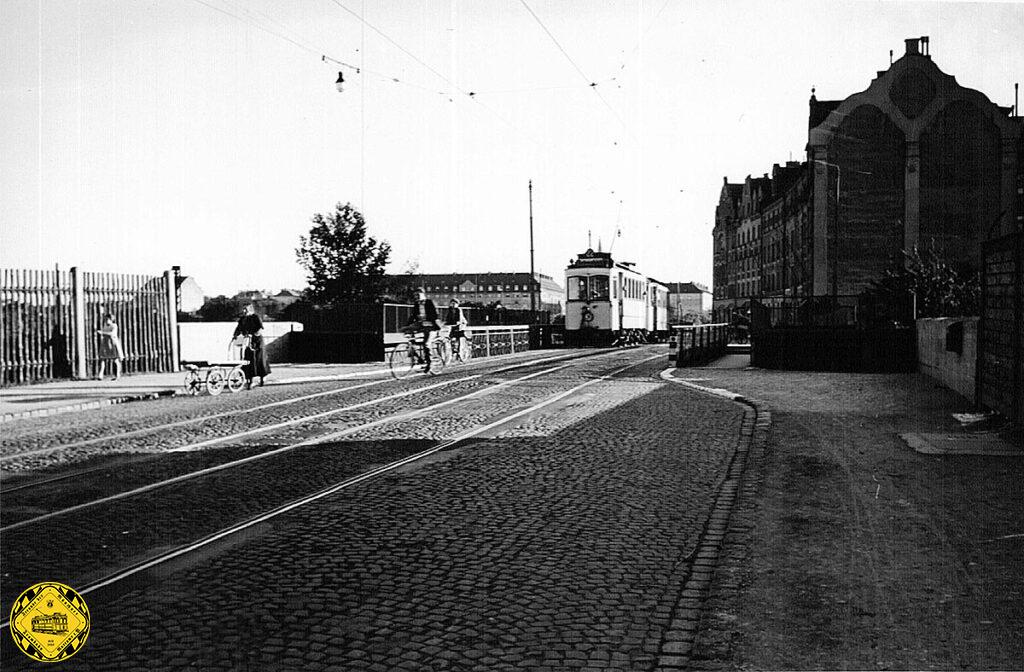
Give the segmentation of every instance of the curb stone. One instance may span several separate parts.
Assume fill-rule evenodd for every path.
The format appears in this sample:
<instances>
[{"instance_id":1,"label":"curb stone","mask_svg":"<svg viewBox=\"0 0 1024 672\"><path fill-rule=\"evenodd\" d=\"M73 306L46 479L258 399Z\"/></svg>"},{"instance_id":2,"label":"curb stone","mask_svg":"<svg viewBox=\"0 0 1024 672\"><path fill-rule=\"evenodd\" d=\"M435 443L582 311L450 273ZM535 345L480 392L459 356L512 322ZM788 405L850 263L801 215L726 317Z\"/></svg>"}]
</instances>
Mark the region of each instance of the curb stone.
<instances>
[{"instance_id":1,"label":"curb stone","mask_svg":"<svg viewBox=\"0 0 1024 672\"><path fill-rule=\"evenodd\" d=\"M656 672L679 672L683 670L714 669L716 664L703 665L701 652L695 650L702 623L706 618L705 605L727 534L746 531L730 526L730 519L740 495L749 496L756 490L758 478L747 478L746 469L750 453L756 451L756 459L762 457L766 448L771 428L771 413L767 405L724 389L705 387L675 378L671 374L673 367L661 372L662 379L705 393L726 398L744 406L744 415L737 444L725 475L717 488L711 509L695 548L684 560L690 565L668 629L663 636L656 668Z\"/></svg>"},{"instance_id":2,"label":"curb stone","mask_svg":"<svg viewBox=\"0 0 1024 672\"><path fill-rule=\"evenodd\" d=\"M47 408L0 414L0 424L14 420L35 417L44 417L69 412L97 409L108 406L139 401L146 401L175 396L179 391L172 389L140 394L127 395Z\"/></svg>"}]
</instances>

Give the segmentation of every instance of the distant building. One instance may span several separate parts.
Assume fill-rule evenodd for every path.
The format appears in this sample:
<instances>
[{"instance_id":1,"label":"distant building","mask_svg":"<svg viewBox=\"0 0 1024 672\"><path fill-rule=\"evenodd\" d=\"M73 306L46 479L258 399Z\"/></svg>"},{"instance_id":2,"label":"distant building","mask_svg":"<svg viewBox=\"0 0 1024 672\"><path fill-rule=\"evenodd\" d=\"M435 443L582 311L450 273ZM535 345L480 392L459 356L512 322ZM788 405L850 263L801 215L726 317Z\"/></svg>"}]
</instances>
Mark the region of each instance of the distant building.
<instances>
[{"instance_id":1,"label":"distant building","mask_svg":"<svg viewBox=\"0 0 1024 672\"><path fill-rule=\"evenodd\" d=\"M282 289L277 293L266 298L276 303L280 310L296 302L301 298L302 292L297 290Z\"/></svg>"},{"instance_id":2,"label":"distant building","mask_svg":"<svg viewBox=\"0 0 1024 672\"><path fill-rule=\"evenodd\" d=\"M204 292L192 276L181 276L179 275L175 277L178 301L178 311L183 313L192 314L196 312L202 307L205 302Z\"/></svg>"},{"instance_id":3,"label":"distant building","mask_svg":"<svg viewBox=\"0 0 1024 672\"><path fill-rule=\"evenodd\" d=\"M737 183L723 182L713 231L715 320L747 310L752 298L769 304L795 297L830 296L840 299L855 297L890 270L898 270L904 263L902 251L915 247L933 248L952 264L975 271L980 269L981 241L1014 231L1024 217L1018 192L1024 159L1024 122L1010 107L998 106L981 93L959 85L953 77L942 72L930 58L928 37L906 39L906 52L864 90L841 100L818 100L813 91L809 103L807 161L775 166L771 174Z\"/></svg>"},{"instance_id":4,"label":"distant building","mask_svg":"<svg viewBox=\"0 0 1024 672\"><path fill-rule=\"evenodd\" d=\"M676 283L665 283L669 289L668 302L668 315L670 324L677 324L696 321L694 317L698 316L702 319L710 317L710 312L712 308L712 292L702 283L690 282Z\"/></svg>"},{"instance_id":5,"label":"distant building","mask_svg":"<svg viewBox=\"0 0 1024 672\"><path fill-rule=\"evenodd\" d=\"M417 286L423 286L428 296L438 305L445 305L454 297L462 303L471 305L490 306L500 303L505 309L528 310L531 306L530 294L532 283L537 309L549 311L554 315L562 315L564 303L564 289L549 276L537 272L532 279L529 273L510 272L506 273L474 273L391 275L386 276L388 284L392 289L392 293L401 296Z\"/></svg>"}]
</instances>

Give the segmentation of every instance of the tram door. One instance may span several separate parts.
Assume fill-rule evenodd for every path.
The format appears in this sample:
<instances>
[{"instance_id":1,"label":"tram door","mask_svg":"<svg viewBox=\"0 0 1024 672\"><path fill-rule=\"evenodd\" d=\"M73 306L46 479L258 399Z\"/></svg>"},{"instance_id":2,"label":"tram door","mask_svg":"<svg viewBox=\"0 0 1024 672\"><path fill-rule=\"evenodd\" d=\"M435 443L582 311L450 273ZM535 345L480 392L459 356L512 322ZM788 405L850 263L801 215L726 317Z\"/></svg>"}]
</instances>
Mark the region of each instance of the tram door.
<instances>
[{"instance_id":1,"label":"tram door","mask_svg":"<svg viewBox=\"0 0 1024 672\"><path fill-rule=\"evenodd\" d=\"M618 329L620 330L624 329L624 304L625 286L623 283L623 273L619 271L618 278L618 284L619 288L618 295Z\"/></svg>"}]
</instances>

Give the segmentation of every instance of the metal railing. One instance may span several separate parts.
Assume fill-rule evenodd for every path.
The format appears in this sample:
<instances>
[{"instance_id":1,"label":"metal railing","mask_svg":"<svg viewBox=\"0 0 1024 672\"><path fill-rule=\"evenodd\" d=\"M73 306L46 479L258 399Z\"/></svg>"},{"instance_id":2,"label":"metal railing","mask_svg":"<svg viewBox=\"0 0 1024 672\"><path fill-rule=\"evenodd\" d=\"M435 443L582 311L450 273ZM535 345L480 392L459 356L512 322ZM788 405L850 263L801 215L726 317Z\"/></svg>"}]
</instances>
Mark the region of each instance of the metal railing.
<instances>
[{"instance_id":1,"label":"metal railing","mask_svg":"<svg viewBox=\"0 0 1024 672\"><path fill-rule=\"evenodd\" d=\"M528 350L530 342L529 334L530 330L529 325L505 325L501 326L479 326L467 327L466 333L473 350L473 357L487 357L504 354L511 354Z\"/></svg>"},{"instance_id":2,"label":"metal railing","mask_svg":"<svg viewBox=\"0 0 1024 672\"><path fill-rule=\"evenodd\" d=\"M724 354L728 343L729 327L728 323L716 323L712 324L675 326L671 328L669 360L675 362L677 367L684 366L713 359Z\"/></svg>"},{"instance_id":3,"label":"metal railing","mask_svg":"<svg viewBox=\"0 0 1024 672\"><path fill-rule=\"evenodd\" d=\"M90 377L98 360L98 338L96 334L102 323L102 315L109 313L114 317L124 352L124 373L172 371L177 367L177 345L174 282L170 270L159 276L85 272L73 267L70 272L4 269L0 273L0 385L19 384L55 378Z\"/></svg>"}]
</instances>

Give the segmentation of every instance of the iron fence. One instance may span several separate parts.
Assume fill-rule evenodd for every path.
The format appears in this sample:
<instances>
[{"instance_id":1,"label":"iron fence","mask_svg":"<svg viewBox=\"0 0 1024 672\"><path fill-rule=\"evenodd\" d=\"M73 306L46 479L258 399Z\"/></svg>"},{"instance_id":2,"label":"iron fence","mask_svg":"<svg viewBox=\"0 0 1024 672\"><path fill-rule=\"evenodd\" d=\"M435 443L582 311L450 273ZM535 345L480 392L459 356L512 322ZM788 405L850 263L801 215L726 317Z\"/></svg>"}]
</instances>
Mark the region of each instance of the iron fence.
<instances>
[{"instance_id":1,"label":"iron fence","mask_svg":"<svg viewBox=\"0 0 1024 672\"><path fill-rule=\"evenodd\" d=\"M91 376L98 361L99 339L98 332L104 314L110 313L117 323L124 352L123 369L125 373L168 371L176 367L176 319L174 308L173 280L168 272L161 276L152 276L86 272L73 268L69 271L0 269L0 384L7 385L28 383L41 380Z\"/></svg>"}]
</instances>

